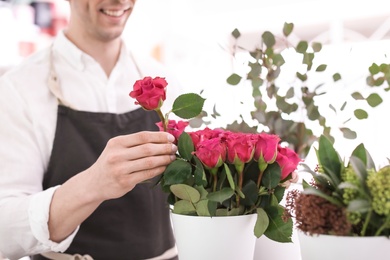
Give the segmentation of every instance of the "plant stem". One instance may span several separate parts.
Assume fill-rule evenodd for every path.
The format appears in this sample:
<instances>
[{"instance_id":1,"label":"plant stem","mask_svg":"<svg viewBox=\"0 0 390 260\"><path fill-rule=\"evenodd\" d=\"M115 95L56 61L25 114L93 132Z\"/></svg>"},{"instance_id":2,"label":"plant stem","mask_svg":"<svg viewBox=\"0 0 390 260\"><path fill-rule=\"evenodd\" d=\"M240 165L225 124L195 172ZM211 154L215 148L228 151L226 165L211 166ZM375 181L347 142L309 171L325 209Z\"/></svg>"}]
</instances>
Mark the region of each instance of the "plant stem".
<instances>
[{"instance_id":1,"label":"plant stem","mask_svg":"<svg viewBox=\"0 0 390 260\"><path fill-rule=\"evenodd\" d=\"M385 223L383 223L381 227L376 231L375 236L379 236L384 229L388 226L390 218L390 216L387 216Z\"/></svg>"},{"instance_id":2,"label":"plant stem","mask_svg":"<svg viewBox=\"0 0 390 260\"><path fill-rule=\"evenodd\" d=\"M217 174L212 174L213 176L213 192L215 192L217 187L217 183L218 179L217 178Z\"/></svg>"},{"instance_id":3,"label":"plant stem","mask_svg":"<svg viewBox=\"0 0 390 260\"><path fill-rule=\"evenodd\" d=\"M160 109L156 109L155 111L156 111L158 115L161 120L164 131L167 132L167 121L162 112Z\"/></svg>"},{"instance_id":4,"label":"plant stem","mask_svg":"<svg viewBox=\"0 0 390 260\"><path fill-rule=\"evenodd\" d=\"M243 181L243 172L239 172L238 175L239 176L238 183L238 187L240 191L242 191ZM238 195L236 195L236 201L237 205L235 206L239 207L240 205L240 196Z\"/></svg>"},{"instance_id":5,"label":"plant stem","mask_svg":"<svg viewBox=\"0 0 390 260\"><path fill-rule=\"evenodd\" d=\"M372 210L371 208L367 215L367 217L363 225L362 231L361 232L361 236L365 236L366 230L370 221L370 219L372 214Z\"/></svg>"},{"instance_id":6,"label":"plant stem","mask_svg":"<svg viewBox=\"0 0 390 260\"><path fill-rule=\"evenodd\" d=\"M257 186L260 190L260 188L262 177L264 172L262 171L260 171L257 182Z\"/></svg>"}]
</instances>

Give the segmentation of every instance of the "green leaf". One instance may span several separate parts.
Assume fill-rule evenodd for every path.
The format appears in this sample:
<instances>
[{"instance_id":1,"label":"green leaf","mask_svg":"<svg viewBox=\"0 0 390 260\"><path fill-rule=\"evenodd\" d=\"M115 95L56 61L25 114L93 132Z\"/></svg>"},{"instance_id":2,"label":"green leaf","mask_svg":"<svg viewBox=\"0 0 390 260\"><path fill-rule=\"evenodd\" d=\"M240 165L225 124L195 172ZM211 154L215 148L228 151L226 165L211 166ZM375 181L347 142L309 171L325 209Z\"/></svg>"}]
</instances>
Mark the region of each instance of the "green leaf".
<instances>
[{"instance_id":1,"label":"green leaf","mask_svg":"<svg viewBox=\"0 0 390 260\"><path fill-rule=\"evenodd\" d=\"M366 149L363 143L362 143L357 146L356 147L353 151L351 155L351 157L355 157L363 162L364 165L367 165L369 157L368 151Z\"/></svg>"},{"instance_id":2,"label":"green leaf","mask_svg":"<svg viewBox=\"0 0 390 260\"><path fill-rule=\"evenodd\" d=\"M267 48L271 48L275 45L276 41L274 36L270 31L266 31L262 34L262 38L264 43L267 47Z\"/></svg>"},{"instance_id":3,"label":"green leaf","mask_svg":"<svg viewBox=\"0 0 390 260\"><path fill-rule=\"evenodd\" d=\"M340 80L341 80L341 75L339 73L335 73L334 75L333 73L333 78L334 82L336 82Z\"/></svg>"},{"instance_id":4,"label":"green leaf","mask_svg":"<svg viewBox=\"0 0 390 260\"><path fill-rule=\"evenodd\" d=\"M340 177L342 167L342 163L339 155L333 146L333 144L326 136L322 135L321 135L319 139L319 147L317 155L318 155L318 159L320 164L323 168L326 174L330 176L336 186L340 183L341 175Z\"/></svg>"},{"instance_id":5,"label":"green leaf","mask_svg":"<svg viewBox=\"0 0 390 260\"><path fill-rule=\"evenodd\" d=\"M340 130L343 134L343 137L347 139L356 139L357 135L357 133L356 132L351 130L351 129L343 127L341 127Z\"/></svg>"},{"instance_id":6,"label":"green leaf","mask_svg":"<svg viewBox=\"0 0 390 260\"><path fill-rule=\"evenodd\" d=\"M375 75L379 73L380 71L380 67L375 63L374 63L369 67L369 71L371 75Z\"/></svg>"},{"instance_id":7,"label":"green leaf","mask_svg":"<svg viewBox=\"0 0 390 260\"><path fill-rule=\"evenodd\" d=\"M247 182L242 189L242 191L245 196L245 198L241 200L241 202L243 205L250 206L254 206L256 203L258 199L258 190L259 190L256 184L253 180L251 180Z\"/></svg>"},{"instance_id":8,"label":"green leaf","mask_svg":"<svg viewBox=\"0 0 390 260\"><path fill-rule=\"evenodd\" d=\"M179 136L178 143L178 151L181 157L189 161L191 160L193 156L192 153L194 151L194 147L193 142L191 138L188 133L184 132Z\"/></svg>"},{"instance_id":9,"label":"green leaf","mask_svg":"<svg viewBox=\"0 0 390 260\"><path fill-rule=\"evenodd\" d=\"M303 189L305 189L311 187L311 186L307 181L303 179L302 182Z\"/></svg>"},{"instance_id":10,"label":"green leaf","mask_svg":"<svg viewBox=\"0 0 390 260\"><path fill-rule=\"evenodd\" d=\"M355 117L360 120L365 119L369 118L368 117L368 113L365 110L361 109L356 109L354 112Z\"/></svg>"},{"instance_id":11,"label":"green leaf","mask_svg":"<svg viewBox=\"0 0 390 260\"><path fill-rule=\"evenodd\" d=\"M377 93L373 93L367 97L367 102L371 107L375 107L382 103L383 101L383 100Z\"/></svg>"},{"instance_id":12,"label":"green leaf","mask_svg":"<svg viewBox=\"0 0 390 260\"><path fill-rule=\"evenodd\" d=\"M303 82L307 80L307 74L302 74L298 72L296 72L296 76Z\"/></svg>"},{"instance_id":13,"label":"green leaf","mask_svg":"<svg viewBox=\"0 0 390 260\"><path fill-rule=\"evenodd\" d=\"M227 83L231 85L238 85L240 82L242 78L241 76L235 73L234 73L227 78Z\"/></svg>"},{"instance_id":14,"label":"green leaf","mask_svg":"<svg viewBox=\"0 0 390 260\"><path fill-rule=\"evenodd\" d=\"M227 178L231 189L234 190L235 190L235 184L230 170L227 164L225 162L224 165L224 169L226 173Z\"/></svg>"},{"instance_id":15,"label":"green leaf","mask_svg":"<svg viewBox=\"0 0 390 260\"><path fill-rule=\"evenodd\" d=\"M192 187L188 185L184 184L174 184L176 185L171 185L170 188L171 192L177 197L183 200L186 200L191 202L192 203L197 203L200 199L200 195L199 191Z\"/></svg>"},{"instance_id":16,"label":"green leaf","mask_svg":"<svg viewBox=\"0 0 390 260\"><path fill-rule=\"evenodd\" d=\"M208 194L207 197L210 201L213 201L221 203L226 200L231 198L233 196L234 192L235 191L230 188L226 187L218 191L214 192Z\"/></svg>"},{"instance_id":17,"label":"green leaf","mask_svg":"<svg viewBox=\"0 0 390 260\"><path fill-rule=\"evenodd\" d=\"M302 53L302 54L306 53L306 52L308 48L308 42L306 41L301 41L297 44L296 49L296 50L298 53Z\"/></svg>"},{"instance_id":18,"label":"green leaf","mask_svg":"<svg viewBox=\"0 0 390 260\"><path fill-rule=\"evenodd\" d=\"M355 173L362 185L362 186L365 185L365 182L367 178L368 174L366 167L365 162L360 159L360 158L353 156L351 156L350 161Z\"/></svg>"},{"instance_id":19,"label":"green leaf","mask_svg":"<svg viewBox=\"0 0 390 260\"><path fill-rule=\"evenodd\" d=\"M267 229L269 225L269 219L267 213L261 208L257 208L257 218L254 229L254 235L258 238L264 234L264 233Z\"/></svg>"},{"instance_id":20,"label":"green leaf","mask_svg":"<svg viewBox=\"0 0 390 260\"><path fill-rule=\"evenodd\" d=\"M352 200L348 205L347 210L353 212L357 212L364 213L369 211L371 206L369 201L361 199L355 199L357 200Z\"/></svg>"},{"instance_id":21,"label":"green leaf","mask_svg":"<svg viewBox=\"0 0 390 260\"><path fill-rule=\"evenodd\" d=\"M275 213L270 214L268 210L267 212L269 217L269 225L267 229L264 234L270 239L277 242L292 242L293 222L291 218L289 219L285 222L282 218L283 212L284 214L284 209L283 207L279 205L276 211L272 211Z\"/></svg>"},{"instance_id":22,"label":"green leaf","mask_svg":"<svg viewBox=\"0 0 390 260\"><path fill-rule=\"evenodd\" d=\"M293 23L289 23L285 22L283 28L283 33L285 37L286 35L286 37L290 35L293 30L294 26L294 24Z\"/></svg>"},{"instance_id":23,"label":"green leaf","mask_svg":"<svg viewBox=\"0 0 390 260\"><path fill-rule=\"evenodd\" d=\"M188 94L183 94L176 98L176 99L173 104L172 111L174 114L181 118L185 119L189 119L197 116L202 112L203 106L205 99L200 96L200 95L193 93L186 93Z\"/></svg>"},{"instance_id":24,"label":"green leaf","mask_svg":"<svg viewBox=\"0 0 390 260\"><path fill-rule=\"evenodd\" d=\"M303 191L305 194L309 194L324 198L325 199L331 203L338 206L342 207L343 205L343 203L334 197L326 194L323 192L315 188L309 187Z\"/></svg>"},{"instance_id":25,"label":"green leaf","mask_svg":"<svg viewBox=\"0 0 390 260\"><path fill-rule=\"evenodd\" d=\"M231 34L235 39L238 39L241 35L241 34L237 28L233 30Z\"/></svg>"},{"instance_id":26,"label":"green leaf","mask_svg":"<svg viewBox=\"0 0 390 260\"><path fill-rule=\"evenodd\" d=\"M187 162L180 159L176 159L176 160L169 164L163 174L164 184L165 185L169 185L183 183L191 177L192 169L192 168L191 164Z\"/></svg>"},{"instance_id":27,"label":"green leaf","mask_svg":"<svg viewBox=\"0 0 390 260\"><path fill-rule=\"evenodd\" d=\"M193 173L194 174L195 184L200 186L204 186L204 188L207 184L207 181L205 172L203 166L203 165L200 160L196 157L193 157L194 160L196 165Z\"/></svg>"},{"instance_id":28,"label":"green leaf","mask_svg":"<svg viewBox=\"0 0 390 260\"><path fill-rule=\"evenodd\" d=\"M281 169L278 163L275 162L275 163L268 165L264 172L262 180L262 184L267 188L270 190L274 188L279 184L281 177Z\"/></svg>"},{"instance_id":29,"label":"green leaf","mask_svg":"<svg viewBox=\"0 0 390 260\"><path fill-rule=\"evenodd\" d=\"M319 65L316 69L317 72L321 72L326 70L327 66L326 64L323 64Z\"/></svg>"},{"instance_id":30,"label":"green leaf","mask_svg":"<svg viewBox=\"0 0 390 260\"><path fill-rule=\"evenodd\" d=\"M282 55L280 54L276 54L272 57L273 61L273 64L277 66L282 66L285 62L285 61Z\"/></svg>"},{"instance_id":31,"label":"green leaf","mask_svg":"<svg viewBox=\"0 0 390 260\"><path fill-rule=\"evenodd\" d=\"M201 200L195 205L196 207L196 211L198 216L211 216L210 211L209 213L208 202L210 201L206 200Z\"/></svg>"},{"instance_id":32,"label":"green leaf","mask_svg":"<svg viewBox=\"0 0 390 260\"><path fill-rule=\"evenodd\" d=\"M365 99L362 95L362 94L358 92L354 92L350 95L356 100L364 100Z\"/></svg>"},{"instance_id":33,"label":"green leaf","mask_svg":"<svg viewBox=\"0 0 390 260\"><path fill-rule=\"evenodd\" d=\"M316 52L320 52L322 48L322 44L318 42L313 42L312 45L313 51Z\"/></svg>"},{"instance_id":34,"label":"green leaf","mask_svg":"<svg viewBox=\"0 0 390 260\"><path fill-rule=\"evenodd\" d=\"M303 64L307 64L308 68L308 70L311 70L312 64L313 66L314 53L304 53L303 62Z\"/></svg>"},{"instance_id":35,"label":"green leaf","mask_svg":"<svg viewBox=\"0 0 390 260\"><path fill-rule=\"evenodd\" d=\"M188 215L192 214L196 212L196 210L194 206L191 202L184 200L180 200L175 203L173 207L173 211L171 212L178 214Z\"/></svg>"}]
</instances>

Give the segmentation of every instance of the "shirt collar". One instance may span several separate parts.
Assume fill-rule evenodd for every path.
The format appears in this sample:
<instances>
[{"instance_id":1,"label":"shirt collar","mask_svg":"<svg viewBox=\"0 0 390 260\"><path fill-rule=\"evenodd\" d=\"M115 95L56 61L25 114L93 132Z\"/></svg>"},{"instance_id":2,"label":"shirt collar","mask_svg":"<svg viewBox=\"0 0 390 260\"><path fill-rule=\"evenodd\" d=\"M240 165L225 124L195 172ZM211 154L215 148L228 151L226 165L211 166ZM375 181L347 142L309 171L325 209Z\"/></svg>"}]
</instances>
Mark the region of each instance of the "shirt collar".
<instances>
[{"instance_id":1,"label":"shirt collar","mask_svg":"<svg viewBox=\"0 0 390 260\"><path fill-rule=\"evenodd\" d=\"M72 42L66 37L63 30L58 32L58 34L53 44L53 49L55 52L60 54L62 58L66 60L71 65L79 70L83 70L87 66L87 62L94 60L91 56L87 54L82 51ZM125 56L129 55L128 50L124 41L122 41L121 50L120 57L119 55L118 63L123 62L127 60Z\"/></svg>"},{"instance_id":2,"label":"shirt collar","mask_svg":"<svg viewBox=\"0 0 390 260\"><path fill-rule=\"evenodd\" d=\"M87 55L84 53L66 37L63 31L60 31L54 41L53 46L53 50L57 53L61 55L61 58L65 59L67 62L76 68L80 70L83 70L85 66L83 59L83 55Z\"/></svg>"}]
</instances>

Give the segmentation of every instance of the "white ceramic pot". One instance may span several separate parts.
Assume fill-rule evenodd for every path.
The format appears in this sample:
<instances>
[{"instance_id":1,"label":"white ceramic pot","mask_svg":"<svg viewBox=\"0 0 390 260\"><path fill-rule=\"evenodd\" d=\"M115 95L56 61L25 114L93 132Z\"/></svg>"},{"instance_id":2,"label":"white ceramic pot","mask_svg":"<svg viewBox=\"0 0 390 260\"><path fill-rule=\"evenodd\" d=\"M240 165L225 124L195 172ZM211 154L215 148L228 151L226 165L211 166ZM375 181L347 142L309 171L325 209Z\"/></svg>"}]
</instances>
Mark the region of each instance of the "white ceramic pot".
<instances>
[{"instance_id":1,"label":"white ceramic pot","mask_svg":"<svg viewBox=\"0 0 390 260\"><path fill-rule=\"evenodd\" d=\"M300 244L302 260L345 260L365 260L369 259L382 260L390 260L390 239L383 237L361 237L339 236L324 235L312 236L306 235L302 232L298 232L299 244Z\"/></svg>"},{"instance_id":2,"label":"white ceramic pot","mask_svg":"<svg viewBox=\"0 0 390 260\"><path fill-rule=\"evenodd\" d=\"M188 215L171 214L173 227L179 256L179 260L253 260L256 240L254 233L254 226L257 218L257 214L238 216L212 217L186 216Z\"/></svg>"}]
</instances>

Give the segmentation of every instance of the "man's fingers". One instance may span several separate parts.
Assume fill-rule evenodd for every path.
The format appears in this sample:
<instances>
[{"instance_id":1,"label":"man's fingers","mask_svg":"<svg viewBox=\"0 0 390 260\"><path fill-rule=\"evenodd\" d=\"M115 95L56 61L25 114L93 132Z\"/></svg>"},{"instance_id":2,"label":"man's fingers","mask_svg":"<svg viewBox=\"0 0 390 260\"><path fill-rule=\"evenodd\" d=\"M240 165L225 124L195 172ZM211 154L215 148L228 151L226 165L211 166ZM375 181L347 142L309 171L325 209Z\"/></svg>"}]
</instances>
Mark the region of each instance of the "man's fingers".
<instances>
[{"instance_id":1,"label":"man's fingers","mask_svg":"<svg viewBox=\"0 0 390 260\"><path fill-rule=\"evenodd\" d=\"M173 135L166 132L160 132L142 131L144 132L140 132L132 134L126 135L118 136L114 138L109 141L110 142L114 145L119 145L125 147L132 147L147 143L170 143L174 142L175 139Z\"/></svg>"}]
</instances>

